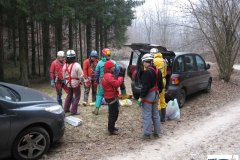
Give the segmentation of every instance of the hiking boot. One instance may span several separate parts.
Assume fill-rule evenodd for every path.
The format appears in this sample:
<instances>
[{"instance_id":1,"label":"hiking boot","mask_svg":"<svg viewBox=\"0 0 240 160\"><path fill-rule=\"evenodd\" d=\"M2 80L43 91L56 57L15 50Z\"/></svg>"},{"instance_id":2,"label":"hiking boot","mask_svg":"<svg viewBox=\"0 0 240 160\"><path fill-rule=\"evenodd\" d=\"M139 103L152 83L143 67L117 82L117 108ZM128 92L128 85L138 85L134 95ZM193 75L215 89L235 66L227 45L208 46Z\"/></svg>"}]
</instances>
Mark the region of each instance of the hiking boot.
<instances>
[{"instance_id":1,"label":"hiking boot","mask_svg":"<svg viewBox=\"0 0 240 160\"><path fill-rule=\"evenodd\" d=\"M71 110L67 110L63 112L68 113L71 112L69 111Z\"/></svg>"},{"instance_id":2,"label":"hiking boot","mask_svg":"<svg viewBox=\"0 0 240 160\"><path fill-rule=\"evenodd\" d=\"M98 115L99 114L98 110L99 112L99 108L95 108L95 109L92 113L96 115Z\"/></svg>"},{"instance_id":3,"label":"hiking boot","mask_svg":"<svg viewBox=\"0 0 240 160\"><path fill-rule=\"evenodd\" d=\"M87 102L83 102L83 106L87 106Z\"/></svg>"},{"instance_id":4,"label":"hiking boot","mask_svg":"<svg viewBox=\"0 0 240 160\"><path fill-rule=\"evenodd\" d=\"M119 134L118 131L114 130L113 132L109 132L110 137L112 135L118 135Z\"/></svg>"},{"instance_id":5,"label":"hiking boot","mask_svg":"<svg viewBox=\"0 0 240 160\"><path fill-rule=\"evenodd\" d=\"M166 108L162 108L164 109L161 109L161 114L160 119L161 117L161 122L165 122L166 121L165 118L166 112Z\"/></svg>"},{"instance_id":6,"label":"hiking boot","mask_svg":"<svg viewBox=\"0 0 240 160\"><path fill-rule=\"evenodd\" d=\"M115 127L114 126L114 131L119 131L119 129Z\"/></svg>"},{"instance_id":7,"label":"hiking boot","mask_svg":"<svg viewBox=\"0 0 240 160\"><path fill-rule=\"evenodd\" d=\"M160 138L160 136L161 135L157 134L152 135L155 137L153 138Z\"/></svg>"},{"instance_id":8,"label":"hiking boot","mask_svg":"<svg viewBox=\"0 0 240 160\"><path fill-rule=\"evenodd\" d=\"M150 135L143 135L142 138L144 140L150 140L151 139Z\"/></svg>"},{"instance_id":9,"label":"hiking boot","mask_svg":"<svg viewBox=\"0 0 240 160\"><path fill-rule=\"evenodd\" d=\"M77 113L71 113L71 115L80 115L80 112L75 112Z\"/></svg>"}]
</instances>

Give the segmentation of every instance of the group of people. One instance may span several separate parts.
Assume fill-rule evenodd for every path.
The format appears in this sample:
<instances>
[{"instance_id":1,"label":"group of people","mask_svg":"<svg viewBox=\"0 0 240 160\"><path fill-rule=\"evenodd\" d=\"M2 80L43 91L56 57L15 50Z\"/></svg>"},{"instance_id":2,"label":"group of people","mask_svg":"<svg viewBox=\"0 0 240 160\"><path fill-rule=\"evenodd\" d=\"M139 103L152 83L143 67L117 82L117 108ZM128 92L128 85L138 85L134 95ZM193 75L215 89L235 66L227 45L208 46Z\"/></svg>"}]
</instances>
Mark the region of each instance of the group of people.
<instances>
[{"instance_id":1,"label":"group of people","mask_svg":"<svg viewBox=\"0 0 240 160\"><path fill-rule=\"evenodd\" d=\"M103 100L109 105L109 117L108 130L111 135L117 135L117 130L115 127L115 122L117 121L119 104L118 99L118 88L121 87L121 93L122 97L128 98L130 96L126 93L126 89L124 84L125 68L118 65L115 61L111 59L111 50L108 48L103 48L102 53L101 60L98 60L98 55L97 51L93 50L90 52L89 57L84 61L82 69L76 58L76 54L74 50L68 50L66 53L66 59L63 51L58 51L56 60L53 61L50 67L51 86L56 88L57 98L59 105L63 105L64 111L66 113L71 111L71 115L79 115L78 106L80 100L81 90L81 85L84 84L84 92L83 105L85 106L89 105L88 100L90 90L92 87L92 101L95 102L95 107L92 113L95 115L99 115L99 109L102 104ZM62 90L64 90L67 94L64 105L62 103Z\"/></svg>"},{"instance_id":2,"label":"group of people","mask_svg":"<svg viewBox=\"0 0 240 160\"><path fill-rule=\"evenodd\" d=\"M119 110L119 88L120 88L122 97L129 98L129 96L126 92L126 88L124 84L125 68L119 65L113 60L111 58L111 50L108 48L103 48L100 61L98 60L98 52L94 50L90 51L89 57L83 62L83 71L76 59L76 54L74 50L68 50L66 53L66 59L63 51L59 51L57 54L57 59L52 62L50 69L51 86L56 88L58 105L62 105L62 90L64 89L67 95L63 108L65 113L69 112L73 115L78 115L78 105L80 100L81 90L81 85L84 84L84 92L83 105L85 106L89 105L88 98L90 89L92 88L92 101L95 102L95 107L92 113L95 115L99 115L99 109L103 101L103 97L108 106L108 130L110 135L118 135L118 128L114 127L118 118ZM144 68L141 78L142 87L139 101L142 109L144 132L143 139L149 139L152 133L152 123L154 127L154 136L159 138L161 121L165 122L166 104L164 94L164 87L166 83L165 77L166 75L166 64L160 52L156 48L152 48L148 54L143 55L142 60Z\"/></svg>"}]
</instances>

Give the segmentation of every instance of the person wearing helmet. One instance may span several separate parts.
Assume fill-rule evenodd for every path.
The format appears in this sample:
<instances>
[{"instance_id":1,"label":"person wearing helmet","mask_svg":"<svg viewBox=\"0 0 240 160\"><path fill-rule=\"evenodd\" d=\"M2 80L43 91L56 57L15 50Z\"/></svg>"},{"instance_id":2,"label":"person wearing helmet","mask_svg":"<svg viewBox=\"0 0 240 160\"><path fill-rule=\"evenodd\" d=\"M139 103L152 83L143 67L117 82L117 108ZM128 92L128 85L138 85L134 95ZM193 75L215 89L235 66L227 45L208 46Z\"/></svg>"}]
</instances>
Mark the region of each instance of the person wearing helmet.
<instances>
[{"instance_id":1,"label":"person wearing helmet","mask_svg":"<svg viewBox=\"0 0 240 160\"><path fill-rule=\"evenodd\" d=\"M158 53L158 49L156 48L152 48L151 50L150 48L150 53L153 57L154 55L154 54Z\"/></svg>"},{"instance_id":2,"label":"person wearing helmet","mask_svg":"<svg viewBox=\"0 0 240 160\"><path fill-rule=\"evenodd\" d=\"M165 60L163 58L161 53L159 52L155 54L154 55L154 61L153 59L154 65L155 65L157 69L161 70L163 83L163 89L159 96L159 102L158 107L160 118L161 118L161 122L165 122L166 108L167 104L165 100L165 91L164 89L166 85L166 80L165 78L167 74L167 64Z\"/></svg>"},{"instance_id":3,"label":"person wearing helmet","mask_svg":"<svg viewBox=\"0 0 240 160\"><path fill-rule=\"evenodd\" d=\"M97 85L94 78L94 73L96 66L98 62L98 54L96 50L92 50L90 53L89 58L84 61L83 64L83 68L84 86L84 99L83 104L85 107L88 103L88 99L90 88L92 88L92 102L94 102L96 101L96 97Z\"/></svg>"},{"instance_id":4,"label":"person wearing helmet","mask_svg":"<svg viewBox=\"0 0 240 160\"><path fill-rule=\"evenodd\" d=\"M120 72L118 77L117 78L114 74L114 68L115 66L113 62L111 61L107 61L104 65L104 72L102 80L102 84L104 91L104 98L105 100L108 104L108 127L109 135L116 135L118 134L118 130L115 126L115 124L118 118L119 110L118 91L118 89L122 83L124 74L123 72Z\"/></svg>"},{"instance_id":5,"label":"person wearing helmet","mask_svg":"<svg viewBox=\"0 0 240 160\"><path fill-rule=\"evenodd\" d=\"M81 80L83 76L83 72L80 64L76 62L76 54L74 50L68 50L67 53L66 58L66 62L63 67L63 76L66 81L66 84L68 88L68 93L65 101L64 108L65 113L70 111L70 105L71 107L71 114L74 115L78 115L79 113L77 110L78 104L80 100L81 91L80 88ZM74 100L73 97L73 93L74 95ZM72 103L72 107L71 105Z\"/></svg>"},{"instance_id":6,"label":"person wearing helmet","mask_svg":"<svg viewBox=\"0 0 240 160\"><path fill-rule=\"evenodd\" d=\"M144 68L145 66L145 69L142 74L141 79L142 89L141 87L140 96L141 106L142 110L144 131L143 139L150 139L150 137L152 133L152 123L153 121L154 131L154 135L155 137L159 137L160 133L160 118L158 110L158 96L161 91L163 87L162 80L162 76L161 71L156 68L153 64L153 58L151 54L147 53L148 54L143 55L142 60L141 58Z\"/></svg>"},{"instance_id":7,"label":"person wearing helmet","mask_svg":"<svg viewBox=\"0 0 240 160\"><path fill-rule=\"evenodd\" d=\"M64 89L67 94L68 90L68 89L65 84L64 81L62 73L62 69L65 63L65 56L63 51L58 51L57 54L57 58L51 63L50 70L50 77L51 87L55 87L57 95L57 101L62 107L62 89Z\"/></svg>"},{"instance_id":8,"label":"person wearing helmet","mask_svg":"<svg viewBox=\"0 0 240 160\"><path fill-rule=\"evenodd\" d=\"M111 50L108 48L104 48L102 51L102 55L101 59L97 64L94 74L95 78L95 82L96 81L98 85L96 99L95 108L93 112L92 113L96 115L98 115L99 109L101 106L103 98L103 93L104 93L101 82L102 77L104 73L104 65L106 61L110 59L111 54Z\"/></svg>"}]
</instances>

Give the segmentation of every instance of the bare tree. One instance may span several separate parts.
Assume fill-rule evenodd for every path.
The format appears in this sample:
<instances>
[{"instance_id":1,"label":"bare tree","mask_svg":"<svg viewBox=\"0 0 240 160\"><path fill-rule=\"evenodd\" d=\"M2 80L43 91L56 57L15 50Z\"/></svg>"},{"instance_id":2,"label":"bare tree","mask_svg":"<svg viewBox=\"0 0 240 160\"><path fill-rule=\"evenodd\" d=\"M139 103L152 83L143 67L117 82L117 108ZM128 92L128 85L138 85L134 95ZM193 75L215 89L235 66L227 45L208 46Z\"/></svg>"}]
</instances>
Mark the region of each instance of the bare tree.
<instances>
[{"instance_id":1,"label":"bare tree","mask_svg":"<svg viewBox=\"0 0 240 160\"><path fill-rule=\"evenodd\" d=\"M232 68L235 60L240 48L240 36L239 32L240 18L240 5L239 0L200 0L199 3L194 3L190 0L188 0L190 4L190 10L194 17L195 17L201 31L206 39L216 58L219 69L219 77L227 82L229 81L233 70Z\"/></svg>"}]
</instances>

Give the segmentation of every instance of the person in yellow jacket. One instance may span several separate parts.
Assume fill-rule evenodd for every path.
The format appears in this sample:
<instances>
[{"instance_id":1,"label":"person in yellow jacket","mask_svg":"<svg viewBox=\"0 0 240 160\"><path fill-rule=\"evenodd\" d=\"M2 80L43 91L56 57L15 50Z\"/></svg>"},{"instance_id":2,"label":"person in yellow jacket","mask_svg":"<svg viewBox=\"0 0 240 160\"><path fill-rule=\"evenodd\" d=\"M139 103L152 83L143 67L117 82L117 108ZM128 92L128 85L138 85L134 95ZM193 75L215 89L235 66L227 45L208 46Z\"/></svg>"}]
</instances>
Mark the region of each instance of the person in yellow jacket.
<instances>
[{"instance_id":1,"label":"person in yellow jacket","mask_svg":"<svg viewBox=\"0 0 240 160\"><path fill-rule=\"evenodd\" d=\"M161 70L163 81L163 89L159 96L159 104L158 106L159 114L161 118L161 122L165 122L166 109L167 103L165 101L165 91L164 89L166 85L166 79L165 79L167 72L167 66L166 62L162 56L162 54L155 48L153 48L149 51L154 55L154 59L153 62L157 69ZM154 53L155 50L155 55Z\"/></svg>"}]
</instances>

